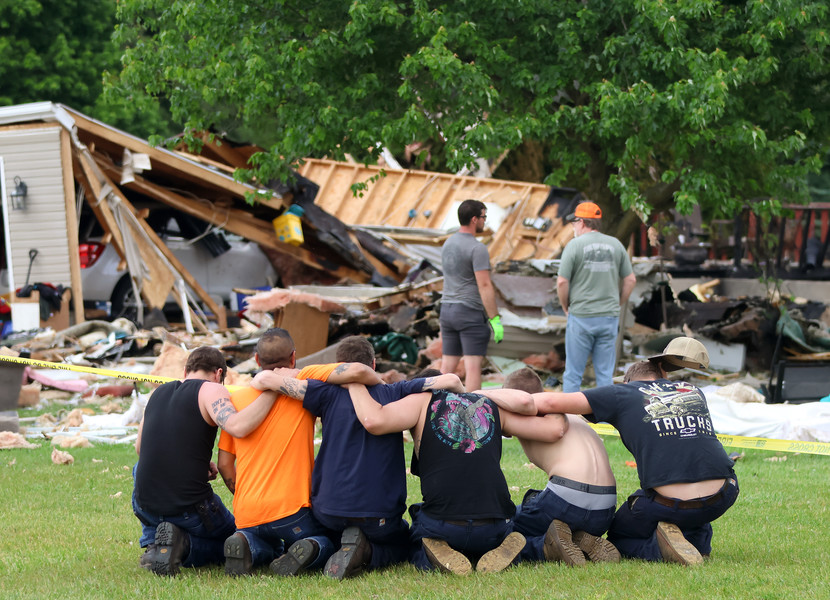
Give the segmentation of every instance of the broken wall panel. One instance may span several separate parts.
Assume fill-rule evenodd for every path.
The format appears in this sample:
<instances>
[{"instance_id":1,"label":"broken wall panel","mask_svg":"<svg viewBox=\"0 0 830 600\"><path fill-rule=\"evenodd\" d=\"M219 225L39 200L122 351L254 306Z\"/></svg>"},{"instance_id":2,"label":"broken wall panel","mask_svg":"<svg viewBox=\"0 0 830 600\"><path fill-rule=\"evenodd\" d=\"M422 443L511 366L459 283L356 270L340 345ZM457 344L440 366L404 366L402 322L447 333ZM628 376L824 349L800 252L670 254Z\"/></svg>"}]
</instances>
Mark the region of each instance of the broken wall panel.
<instances>
[{"instance_id":1,"label":"broken wall panel","mask_svg":"<svg viewBox=\"0 0 830 600\"><path fill-rule=\"evenodd\" d=\"M477 199L497 206L507 211L503 222L496 227L488 247L493 262L512 259L553 258L558 256L565 241L572 236L572 228L556 217L544 231L524 225L525 219L534 220L544 210L558 218L558 205L546 204L552 189L545 185L412 170L393 169L320 159L307 159L299 170L300 175L320 185L314 204L349 224L412 228L443 229L449 224L457 224L456 205L467 198ZM357 196L352 193L351 185L364 183L369 187Z\"/></svg>"}]
</instances>

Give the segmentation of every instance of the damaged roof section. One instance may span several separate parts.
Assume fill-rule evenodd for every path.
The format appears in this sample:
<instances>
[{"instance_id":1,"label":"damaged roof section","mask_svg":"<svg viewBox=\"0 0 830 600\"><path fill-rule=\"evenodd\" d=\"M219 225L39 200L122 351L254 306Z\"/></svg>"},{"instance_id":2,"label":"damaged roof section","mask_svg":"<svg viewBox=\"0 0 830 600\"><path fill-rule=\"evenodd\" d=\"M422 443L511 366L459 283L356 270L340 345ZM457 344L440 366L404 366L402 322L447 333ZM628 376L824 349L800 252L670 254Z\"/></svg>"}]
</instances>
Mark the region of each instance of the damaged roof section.
<instances>
[{"instance_id":1,"label":"damaged roof section","mask_svg":"<svg viewBox=\"0 0 830 600\"><path fill-rule=\"evenodd\" d=\"M488 245L492 263L510 260L543 259L557 258L565 244L572 236L572 227L562 220L577 190L554 188L540 184L373 166L319 159L307 159L299 169L300 175L319 184L316 205L348 224L383 230L386 235L403 243L442 244L447 230L457 225L457 206L469 197L488 204L488 227L492 230ZM357 196L351 191L355 184L366 184L368 188Z\"/></svg>"},{"instance_id":2,"label":"damaged roof section","mask_svg":"<svg viewBox=\"0 0 830 600\"><path fill-rule=\"evenodd\" d=\"M59 282L72 287L76 323L83 320L83 295L78 254L78 225L82 213L92 211L103 232L102 242L111 243L135 287L149 308L161 308L171 295L200 329L206 329L200 306L223 326L223 310L184 267L146 220L156 207L170 208L202 223L235 234L258 245L268 257L284 286L296 284L371 283L377 285L397 285L419 260L400 253L394 244L387 245L371 236L363 239L336 217L313 205L317 186L300 176L289 186L254 187L234 180L233 169L247 165L250 154L227 143L206 143L214 158L151 146L147 142L59 104L46 102L0 108L0 132L7 135L50 127L60 129L60 160L57 169L63 171L63 191L40 190L33 174L28 175L30 195L66 211L66 225L70 237L67 263L59 271L73 274L71 281ZM279 241L272 221L283 214L293 202L304 206L303 227L304 240L296 244ZM42 203L20 215L29 229L36 230ZM12 275L26 273L26 263L19 258ZM23 286L22 277L14 277L11 288ZM21 165L14 164L15 174Z\"/></svg>"}]
</instances>

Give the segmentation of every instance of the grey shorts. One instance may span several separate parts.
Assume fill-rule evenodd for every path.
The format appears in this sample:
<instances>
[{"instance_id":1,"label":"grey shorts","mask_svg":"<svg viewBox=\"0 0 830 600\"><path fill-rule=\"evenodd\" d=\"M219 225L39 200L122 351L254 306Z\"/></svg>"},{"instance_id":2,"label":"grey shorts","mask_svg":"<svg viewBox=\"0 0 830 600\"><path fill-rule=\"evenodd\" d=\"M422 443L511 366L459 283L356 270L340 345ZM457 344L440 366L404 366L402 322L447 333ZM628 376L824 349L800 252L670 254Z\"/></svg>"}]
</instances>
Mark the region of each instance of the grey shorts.
<instances>
[{"instance_id":1,"label":"grey shorts","mask_svg":"<svg viewBox=\"0 0 830 600\"><path fill-rule=\"evenodd\" d=\"M485 356L491 335L491 330L484 312L474 309L462 304L453 303L445 304L441 305L440 324L442 343L442 354L452 356Z\"/></svg>"}]
</instances>

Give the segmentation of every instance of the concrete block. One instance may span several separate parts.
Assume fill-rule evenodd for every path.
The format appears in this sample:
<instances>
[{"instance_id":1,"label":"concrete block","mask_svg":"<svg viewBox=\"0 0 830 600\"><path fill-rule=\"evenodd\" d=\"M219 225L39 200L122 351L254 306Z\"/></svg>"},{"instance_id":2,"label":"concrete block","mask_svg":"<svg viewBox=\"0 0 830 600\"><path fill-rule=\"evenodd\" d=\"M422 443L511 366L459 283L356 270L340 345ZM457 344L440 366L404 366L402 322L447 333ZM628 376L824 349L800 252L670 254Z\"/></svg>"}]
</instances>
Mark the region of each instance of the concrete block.
<instances>
[{"instance_id":1,"label":"concrete block","mask_svg":"<svg viewBox=\"0 0 830 600\"><path fill-rule=\"evenodd\" d=\"M39 402L40 398L41 386L39 383L26 384L28 385L21 386L17 404L17 406L22 408L36 406Z\"/></svg>"},{"instance_id":2,"label":"concrete block","mask_svg":"<svg viewBox=\"0 0 830 600\"><path fill-rule=\"evenodd\" d=\"M733 372L742 372L745 366L746 348L743 344L725 344L709 339L700 337L699 340L704 346L709 354L710 362L709 369L713 370Z\"/></svg>"},{"instance_id":3,"label":"concrete block","mask_svg":"<svg viewBox=\"0 0 830 600\"><path fill-rule=\"evenodd\" d=\"M6 411L15 410L18 406L18 399L21 387L25 365L21 364L2 361L0 364L0 411Z\"/></svg>"},{"instance_id":4,"label":"concrete block","mask_svg":"<svg viewBox=\"0 0 830 600\"><path fill-rule=\"evenodd\" d=\"M9 431L15 433L19 433L19 418L16 412L12 411L2 411L0 414L0 431Z\"/></svg>"}]
</instances>

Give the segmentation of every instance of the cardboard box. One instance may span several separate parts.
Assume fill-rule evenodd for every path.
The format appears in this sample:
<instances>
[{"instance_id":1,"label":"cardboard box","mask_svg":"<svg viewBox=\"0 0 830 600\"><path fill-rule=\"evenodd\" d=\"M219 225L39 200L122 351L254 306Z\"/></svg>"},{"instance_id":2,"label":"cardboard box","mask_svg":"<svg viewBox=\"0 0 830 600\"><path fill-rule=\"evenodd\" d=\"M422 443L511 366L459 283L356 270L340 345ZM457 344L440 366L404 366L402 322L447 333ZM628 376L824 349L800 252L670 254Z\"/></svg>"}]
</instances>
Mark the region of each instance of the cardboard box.
<instances>
[{"instance_id":1,"label":"cardboard box","mask_svg":"<svg viewBox=\"0 0 830 600\"><path fill-rule=\"evenodd\" d=\"M294 341L297 359L321 350L327 346L328 338L330 314L303 303L291 302L284 307L273 312L275 325L288 331Z\"/></svg>"},{"instance_id":2,"label":"cardboard box","mask_svg":"<svg viewBox=\"0 0 830 600\"><path fill-rule=\"evenodd\" d=\"M62 331L70 326L70 310L71 290L65 289L61 297L60 310L52 312L47 320L40 319L40 293L34 289L29 297L15 297L11 303L13 331L27 331L33 329L50 327L56 331Z\"/></svg>"}]
</instances>

